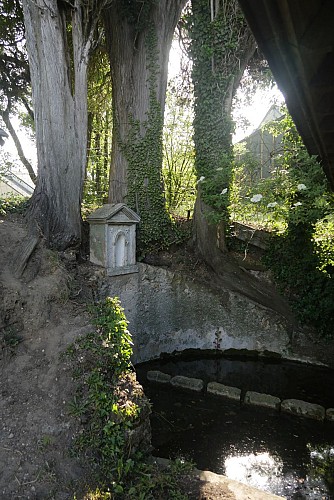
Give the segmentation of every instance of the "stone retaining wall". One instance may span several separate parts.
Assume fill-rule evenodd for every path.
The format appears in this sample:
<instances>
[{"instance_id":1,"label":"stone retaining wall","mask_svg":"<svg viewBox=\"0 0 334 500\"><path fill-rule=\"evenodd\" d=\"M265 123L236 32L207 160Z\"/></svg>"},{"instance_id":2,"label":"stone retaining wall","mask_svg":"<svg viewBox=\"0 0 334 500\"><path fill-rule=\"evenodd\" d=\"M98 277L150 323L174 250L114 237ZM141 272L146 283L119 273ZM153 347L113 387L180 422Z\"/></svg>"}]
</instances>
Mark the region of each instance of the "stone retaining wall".
<instances>
[{"instance_id":1,"label":"stone retaining wall","mask_svg":"<svg viewBox=\"0 0 334 500\"><path fill-rule=\"evenodd\" d=\"M158 358L163 353L181 352L188 349L196 349L207 350L218 349L222 352L232 349L250 351L259 353L268 352L277 356L283 357L289 354L291 333L286 320L282 315L259 304L246 297L225 288L216 292L209 287L162 268L139 264L139 273L131 274L105 279L99 288L99 298L103 299L107 296L119 296L127 318L134 343L134 351L133 360L134 364Z\"/></svg>"},{"instance_id":2,"label":"stone retaining wall","mask_svg":"<svg viewBox=\"0 0 334 500\"><path fill-rule=\"evenodd\" d=\"M205 390L209 394L219 397L226 398L245 404L264 407L298 416L304 417L320 421L328 420L334 422L334 408L329 408L326 410L323 406L295 399L290 399L282 400L277 397L248 390L242 398L242 392L239 388L228 386L215 382L209 382L205 388L204 382L200 379L187 377L178 375L173 377L157 370L147 372L147 379L152 382L158 383L169 384L174 387L180 389L197 392L202 392Z\"/></svg>"}]
</instances>

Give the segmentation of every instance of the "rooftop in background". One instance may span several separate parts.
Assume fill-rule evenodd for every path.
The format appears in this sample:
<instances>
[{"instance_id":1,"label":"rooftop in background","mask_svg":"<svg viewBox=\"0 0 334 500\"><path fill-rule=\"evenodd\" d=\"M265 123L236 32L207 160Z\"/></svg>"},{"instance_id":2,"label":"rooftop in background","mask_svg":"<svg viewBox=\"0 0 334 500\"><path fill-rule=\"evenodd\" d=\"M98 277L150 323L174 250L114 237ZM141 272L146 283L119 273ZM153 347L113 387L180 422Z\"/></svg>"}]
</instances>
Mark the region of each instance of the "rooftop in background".
<instances>
[{"instance_id":1,"label":"rooftop in background","mask_svg":"<svg viewBox=\"0 0 334 500\"><path fill-rule=\"evenodd\" d=\"M264 126L282 118L283 116L278 105L272 105L269 109L260 123L259 127L246 137L237 143L245 145L245 152L251 154L254 159L258 161L258 170L257 174L260 179L270 176L272 171L275 166L275 159L276 155L281 149L281 141L282 135L275 136ZM242 158L244 153L239 153L237 157L240 161Z\"/></svg>"},{"instance_id":2,"label":"rooftop in background","mask_svg":"<svg viewBox=\"0 0 334 500\"><path fill-rule=\"evenodd\" d=\"M0 196L4 197L14 195L19 195L29 197L33 194L34 188L23 180L23 179L16 175L12 172L8 172L6 173L2 173L0 179Z\"/></svg>"}]
</instances>

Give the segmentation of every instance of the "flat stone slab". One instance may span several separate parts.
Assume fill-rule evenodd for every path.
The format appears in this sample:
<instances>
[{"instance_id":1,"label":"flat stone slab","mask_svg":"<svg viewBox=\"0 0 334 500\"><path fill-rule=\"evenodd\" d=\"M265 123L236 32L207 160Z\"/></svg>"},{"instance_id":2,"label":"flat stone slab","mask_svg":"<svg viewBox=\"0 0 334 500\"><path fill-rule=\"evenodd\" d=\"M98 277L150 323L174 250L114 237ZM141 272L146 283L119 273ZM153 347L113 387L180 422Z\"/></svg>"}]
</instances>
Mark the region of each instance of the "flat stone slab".
<instances>
[{"instance_id":1,"label":"flat stone slab","mask_svg":"<svg viewBox=\"0 0 334 500\"><path fill-rule=\"evenodd\" d=\"M230 479L225 476L214 473L210 471L196 471L201 482L209 483L213 486L217 486L216 490L217 498L236 500L282 500L285 498L263 491L261 491L250 486L243 484L240 482Z\"/></svg>"},{"instance_id":2,"label":"flat stone slab","mask_svg":"<svg viewBox=\"0 0 334 500\"><path fill-rule=\"evenodd\" d=\"M170 383L171 377L172 379L171 375L167 374L157 370L147 371L147 380L158 383L162 384L166 384Z\"/></svg>"},{"instance_id":3,"label":"flat stone slab","mask_svg":"<svg viewBox=\"0 0 334 500\"><path fill-rule=\"evenodd\" d=\"M240 401L241 391L239 388L228 386L215 382L210 382L207 386L207 392L218 396Z\"/></svg>"},{"instance_id":4,"label":"flat stone slab","mask_svg":"<svg viewBox=\"0 0 334 500\"><path fill-rule=\"evenodd\" d=\"M280 409L281 401L279 398L274 396L262 393L260 393L252 391L247 391L244 400L245 405L246 404L265 407L273 409L278 410Z\"/></svg>"},{"instance_id":5,"label":"flat stone slab","mask_svg":"<svg viewBox=\"0 0 334 500\"><path fill-rule=\"evenodd\" d=\"M189 479L194 481L197 485L199 482L200 489L204 494L208 491L208 495L201 498L211 498L231 500L284 500L285 497L277 496L276 495L259 490L253 487L228 478L225 476L214 473L210 471L203 471L195 469L189 473ZM155 462L164 470L171 466L171 461L163 458L153 457Z\"/></svg>"},{"instance_id":6,"label":"flat stone slab","mask_svg":"<svg viewBox=\"0 0 334 500\"><path fill-rule=\"evenodd\" d=\"M203 390L204 384L202 380L194 378L190 378L183 376L177 375L179 376L174 376L170 381L171 385L175 387L193 391L197 392L201 392Z\"/></svg>"},{"instance_id":7,"label":"flat stone slab","mask_svg":"<svg viewBox=\"0 0 334 500\"><path fill-rule=\"evenodd\" d=\"M319 405L307 402L300 400L292 399L282 400L281 407L281 411L303 417L310 418L316 420L323 421L325 417L325 408Z\"/></svg>"},{"instance_id":8,"label":"flat stone slab","mask_svg":"<svg viewBox=\"0 0 334 500\"><path fill-rule=\"evenodd\" d=\"M333 421L334 423L334 408L328 408L326 411L326 419L330 421Z\"/></svg>"}]
</instances>

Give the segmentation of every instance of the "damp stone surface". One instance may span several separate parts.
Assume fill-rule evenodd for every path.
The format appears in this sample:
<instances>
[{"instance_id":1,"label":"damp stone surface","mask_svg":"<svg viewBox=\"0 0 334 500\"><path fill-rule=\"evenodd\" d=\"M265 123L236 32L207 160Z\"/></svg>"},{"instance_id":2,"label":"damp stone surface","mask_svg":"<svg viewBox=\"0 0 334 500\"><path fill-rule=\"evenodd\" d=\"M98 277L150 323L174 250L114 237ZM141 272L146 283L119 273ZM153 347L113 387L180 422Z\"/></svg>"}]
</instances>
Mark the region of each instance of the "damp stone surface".
<instances>
[{"instance_id":1,"label":"damp stone surface","mask_svg":"<svg viewBox=\"0 0 334 500\"><path fill-rule=\"evenodd\" d=\"M179 375L172 378L170 382L172 386L179 388L180 388L197 392L201 392L202 391L204 387L204 383L201 379L191 378Z\"/></svg>"},{"instance_id":2,"label":"damp stone surface","mask_svg":"<svg viewBox=\"0 0 334 500\"><path fill-rule=\"evenodd\" d=\"M240 401L241 394L241 390L239 388L227 386L216 382L210 382L207 386L207 392L214 395L227 398L234 400Z\"/></svg>"},{"instance_id":3,"label":"damp stone surface","mask_svg":"<svg viewBox=\"0 0 334 500\"><path fill-rule=\"evenodd\" d=\"M325 418L325 409L323 406L303 401L295 399L288 399L281 402L281 411L287 413L304 417L316 420L323 421Z\"/></svg>"},{"instance_id":4,"label":"damp stone surface","mask_svg":"<svg viewBox=\"0 0 334 500\"><path fill-rule=\"evenodd\" d=\"M244 400L245 405L246 404L254 405L256 406L260 406L277 410L281 409L280 408L281 400L277 397L270 395L256 392L252 391L247 391Z\"/></svg>"}]
</instances>

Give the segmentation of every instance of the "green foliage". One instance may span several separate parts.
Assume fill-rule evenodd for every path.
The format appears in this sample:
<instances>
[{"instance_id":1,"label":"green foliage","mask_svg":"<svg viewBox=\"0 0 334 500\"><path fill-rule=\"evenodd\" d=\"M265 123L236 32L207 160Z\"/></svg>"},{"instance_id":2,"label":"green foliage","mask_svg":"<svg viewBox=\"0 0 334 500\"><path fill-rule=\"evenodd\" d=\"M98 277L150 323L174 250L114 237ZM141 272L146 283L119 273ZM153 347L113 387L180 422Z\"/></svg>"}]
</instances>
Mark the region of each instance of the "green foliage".
<instances>
[{"instance_id":1,"label":"green foliage","mask_svg":"<svg viewBox=\"0 0 334 500\"><path fill-rule=\"evenodd\" d=\"M158 0L141 0L139 3L138 0L120 0L118 7L121 11L122 14L130 24L132 24L136 32L139 33L147 27L147 20L149 17L151 9Z\"/></svg>"},{"instance_id":2,"label":"green foliage","mask_svg":"<svg viewBox=\"0 0 334 500\"><path fill-rule=\"evenodd\" d=\"M5 215L13 213L24 214L28 207L29 202L29 198L24 197L19 195L15 195L8 197L4 198L0 198L0 215Z\"/></svg>"},{"instance_id":3,"label":"green foliage","mask_svg":"<svg viewBox=\"0 0 334 500\"><path fill-rule=\"evenodd\" d=\"M1 62L0 67L0 108L5 109L11 101L15 103L23 98L27 102L29 102L30 96L30 83L29 66L24 42L25 34L22 7L21 2L9 0L0 0L0 9L1 13L0 22L0 58Z\"/></svg>"},{"instance_id":4,"label":"green foliage","mask_svg":"<svg viewBox=\"0 0 334 500\"><path fill-rule=\"evenodd\" d=\"M271 125L272 133L283 133L283 148L275 158L275 168L270 178L256 180L257 165L246 157L242 165L237 165L234 172L234 180L231 192L231 210L237 220L250 223L256 227L265 227L275 231L264 259L265 263L272 271L275 279L280 288L289 298L301 322L313 325L322 334L332 334L332 322L334 318L334 308L333 297L334 291L333 270L334 257L332 246L334 235L333 213L334 205L334 196L329 191L323 170L315 158L309 156L298 134L290 116L286 114L286 118Z\"/></svg>"},{"instance_id":5,"label":"green foliage","mask_svg":"<svg viewBox=\"0 0 334 500\"><path fill-rule=\"evenodd\" d=\"M118 484L128 472L132 462L129 457L125 435L126 431L131 428L138 415L139 406L131 401L122 402L117 390L121 379L130 371L131 366L130 357L132 353L130 333L127 329L127 321L117 298L108 298L94 307L94 322L97 330L79 339L68 350L68 355L77 361L75 374L80 383L77 393L71 405L72 415L86 419L88 423L78 438L76 444L78 450L90 454L93 467L98 468L100 478L105 481L112 482L117 480Z\"/></svg>"},{"instance_id":6,"label":"green foliage","mask_svg":"<svg viewBox=\"0 0 334 500\"><path fill-rule=\"evenodd\" d=\"M181 77L177 77L169 82L167 92L166 107L163 140L163 174L165 193L168 210L172 214L178 216L185 216L189 210L192 210L195 202L196 191L195 187L196 179L194 168L194 147L192 139L193 130L192 125L193 115L191 97L188 92L188 90L184 91L184 84L183 73Z\"/></svg>"},{"instance_id":7,"label":"green foliage","mask_svg":"<svg viewBox=\"0 0 334 500\"><path fill-rule=\"evenodd\" d=\"M140 252L144 252L166 242L171 226L171 221L166 211L164 193L163 194L161 169L162 161L162 128L161 111L157 103L151 106L147 122L144 124L145 130L145 135L141 136L139 123L131 120L131 130L128 136L127 144L122 147L128 162L128 204L140 215L141 219L138 235L138 247Z\"/></svg>"},{"instance_id":8,"label":"green foliage","mask_svg":"<svg viewBox=\"0 0 334 500\"><path fill-rule=\"evenodd\" d=\"M325 217L317 221L314 227L313 240L315 250L318 260L318 269L329 277L332 276L334 269L334 214L330 213Z\"/></svg>"},{"instance_id":9,"label":"green foliage","mask_svg":"<svg viewBox=\"0 0 334 500\"><path fill-rule=\"evenodd\" d=\"M330 490L333 490L334 486L334 455L332 446L319 446L315 447L308 443L308 448L310 452L311 460L311 464L310 468L308 472L310 478L317 480L319 478L324 478L325 481Z\"/></svg>"},{"instance_id":10,"label":"green foliage","mask_svg":"<svg viewBox=\"0 0 334 500\"><path fill-rule=\"evenodd\" d=\"M232 219L237 221L256 226L258 228L280 231L286 229L286 222L290 204L287 195L292 189L291 180L285 165L277 164L275 169L271 173L270 178L260 178L260 171L261 168L259 162L251 154L245 153L240 160L236 160L234 164L233 175L230 194L230 210ZM256 195L261 195L260 201L254 201L254 195L256 200Z\"/></svg>"},{"instance_id":11,"label":"green foliage","mask_svg":"<svg viewBox=\"0 0 334 500\"><path fill-rule=\"evenodd\" d=\"M216 211L215 221L229 220L228 205L228 194L220 195L224 190L230 186L232 171L232 163L231 136L233 127L231 117L231 101L234 89L234 77L240 70L240 64L248 37L247 26L236 1L220 2L217 11L210 10L210 6L206 0L192 0L192 13L188 18L188 27L191 39L190 52L193 62L193 69L192 76L194 85L195 103L194 138L196 152L195 167L200 184L201 194L203 201Z\"/></svg>"},{"instance_id":12,"label":"green foliage","mask_svg":"<svg viewBox=\"0 0 334 500\"><path fill-rule=\"evenodd\" d=\"M170 217L167 212L163 189L162 172L162 135L163 125L162 110L156 96L158 59L156 36L154 28L148 28L145 32L145 40L148 57L147 67L148 71L149 107L147 114L147 119L144 123L140 123L131 116L129 118L130 130L125 142L119 141L122 151L128 162L128 196L127 203L141 216L141 222L138 233L138 248L140 253L145 253L157 247L167 246L173 237L173 230Z\"/></svg>"},{"instance_id":13,"label":"green foliage","mask_svg":"<svg viewBox=\"0 0 334 500\"><path fill-rule=\"evenodd\" d=\"M298 134L291 118L286 112L285 118L271 123L266 126L274 136L282 135L283 146L272 154L273 167L270 176L262 179L260 175L261 166L256 158L247 153L238 151L241 160L235 162L231 192L231 211L233 219L270 230L282 232L287 228L288 221L299 220L302 215L316 221L322 214L330 211L330 198L324 173L315 158L309 156Z\"/></svg>"},{"instance_id":14,"label":"green foliage","mask_svg":"<svg viewBox=\"0 0 334 500\"><path fill-rule=\"evenodd\" d=\"M111 146L112 140L111 133L112 113L111 82L109 62L105 54L98 49L91 58L89 66L88 79L88 153L86 173L83 198L83 212L89 210L91 211L107 202L109 185L109 171L111 160Z\"/></svg>"},{"instance_id":15,"label":"green foliage","mask_svg":"<svg viewBox=\"0 0 334 500\"><path fill-rule=\"evenodd\" d=\"M77 451L85 456L85 461L89 460L100 486L96 489L89 492L85 498L96 500L111 498L142 500L165 498L180 500L187 498L180 493L178 486L179 478L190 470L190 464L177 461L171 464L170 470L162 472L158 467L146 461L147 457L139 452L133 453L131 449L131 439L126 438L136 422L141 409L143 394L140 388L134 384L135 376L131 370L131 361L132 347L131 336L127 328L128 323L118 299L109 297L92 308L93 320L97 330L80 338L68 348L66 354L74 364L73 376L78 382L77 392L70 406L70 413L84 424L76 440L75 447Z\"/></svg>"},{"instance_id":16,"label":"green foliage","mask_svg":"<svg viewBox=\"0 0 334 500\"><path fill-rule=\"evenodd\" d=\"M135 463L135 472L128 478L128 482L123 491L117 491L115 496L109 491L98 488L84 496L88 500L105 500L113 498L131 500L186 500L190 497L182 492L182 482L185 476L189 475L193 468L192 464L179 459L170 462L169 466L163 469L157 465L140 460Z\"/></svg>"}]
</instances>

